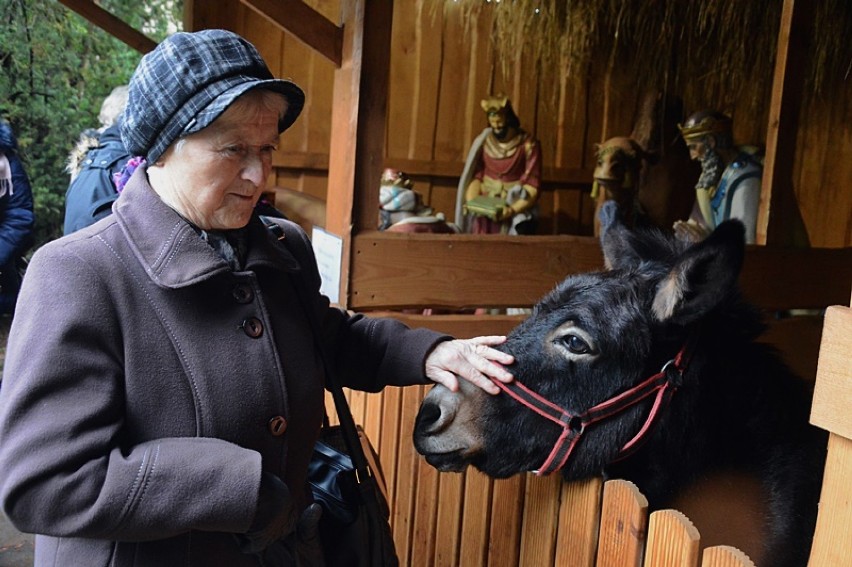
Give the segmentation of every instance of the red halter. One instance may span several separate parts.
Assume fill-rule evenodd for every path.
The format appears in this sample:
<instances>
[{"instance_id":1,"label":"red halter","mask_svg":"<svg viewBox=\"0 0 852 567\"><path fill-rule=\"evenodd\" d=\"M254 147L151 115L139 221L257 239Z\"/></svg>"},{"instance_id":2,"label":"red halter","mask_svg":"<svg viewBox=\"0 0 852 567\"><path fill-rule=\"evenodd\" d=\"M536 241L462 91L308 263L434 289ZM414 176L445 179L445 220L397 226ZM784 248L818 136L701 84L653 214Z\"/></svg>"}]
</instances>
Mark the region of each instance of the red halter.
<instances>
[{"instance_id":1,"label":"red halter","mask_svg":"<svg viewBox=\"0 0 852 567\"><path fill-rule=\"evenodd\" d=\"M682 375L686 368L691 354L691 345L694 341L690 340L683 346L674 359L665 363L660 371L637 385L616 396L594 406L580 414L573 414L545 399L516 380L507 384L494 379L495 384L521 404L559 425L563 430L547 459L540 469L534 471L537 476L545 476L559 470L564 466L587 426L617 414L656 393L656 397L650 412L644 424L636 435L623 446L617 459L625 458L637 449L682 381Z\"/></svg>"}]
</instances>

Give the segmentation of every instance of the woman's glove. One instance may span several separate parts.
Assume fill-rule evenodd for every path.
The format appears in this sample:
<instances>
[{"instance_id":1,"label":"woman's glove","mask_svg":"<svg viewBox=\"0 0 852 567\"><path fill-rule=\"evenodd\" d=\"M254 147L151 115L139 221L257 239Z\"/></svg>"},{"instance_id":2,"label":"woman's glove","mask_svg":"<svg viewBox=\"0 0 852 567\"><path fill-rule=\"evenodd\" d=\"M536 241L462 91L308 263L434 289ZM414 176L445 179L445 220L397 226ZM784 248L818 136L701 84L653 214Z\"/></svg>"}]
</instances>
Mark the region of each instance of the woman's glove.
<instances>
[{"instance_id":1,"label":"woman's glove","mask_svg":"<svg viewBox=\"0 0 852 567\"><path fill-rule=\"evenodd\" d=\"M264 550L261 556L261 566L296 565L302 567L325 566L318 530L318 525L322 512L321 506L314 502L303 511L298 521L294 533L283 539L278 540Z\"/></svg>"},{"instance_id":2,"label":"woman's glove","mask_svg":"<svg viewBox=\"0 0 852 567\"><path fill-rule=\"evenodd\" d=\"M249 530L244 534L237 534L241 552L249 554L261 552L277 540L293 532L296 527L296 521L289 490L285 483L276 476L267 472L263 472L260 485L257 511Z\"/></svg>"}]
</instances>

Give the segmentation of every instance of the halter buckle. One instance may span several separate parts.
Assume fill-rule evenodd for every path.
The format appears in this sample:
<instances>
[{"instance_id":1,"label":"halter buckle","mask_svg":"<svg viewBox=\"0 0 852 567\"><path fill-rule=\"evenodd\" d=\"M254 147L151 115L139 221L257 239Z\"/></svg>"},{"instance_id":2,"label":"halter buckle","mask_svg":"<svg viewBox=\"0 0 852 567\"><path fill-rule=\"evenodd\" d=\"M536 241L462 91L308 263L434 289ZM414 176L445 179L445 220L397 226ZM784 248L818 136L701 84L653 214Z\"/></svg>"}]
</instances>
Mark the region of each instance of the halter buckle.
<instances>
[{"instance_id":1,"label":"halter buckle","mask_svg":"<svg viewBox=\"0 0 852 567\"><path fill-rule=\"evenodd\" d=\"M679 367L675 359L671 359L665 363L661 369L660 373L665 374L669 383L674 387L680 387L683 382L683 369Z\"/></svg>"}]
</instances>

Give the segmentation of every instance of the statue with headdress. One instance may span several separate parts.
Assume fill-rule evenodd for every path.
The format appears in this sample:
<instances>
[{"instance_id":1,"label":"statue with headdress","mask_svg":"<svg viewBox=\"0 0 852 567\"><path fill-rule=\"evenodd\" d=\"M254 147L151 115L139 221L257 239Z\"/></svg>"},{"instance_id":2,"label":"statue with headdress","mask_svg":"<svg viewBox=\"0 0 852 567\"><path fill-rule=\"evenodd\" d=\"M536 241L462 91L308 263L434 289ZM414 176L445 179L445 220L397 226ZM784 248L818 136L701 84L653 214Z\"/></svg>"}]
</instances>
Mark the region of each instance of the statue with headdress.
<instances>
[{"instance_id":1,"label":"statue with headdress","mask_svg":"<svg viewBox=\"0 0 852 567\"><path fill-rule=\"evenodd\" d=\"M495 233L510 234L531 234L535 232L537 216L536 204L538 199L541 175L541 149L538 140L522 129L509 99L504 95L488 96L481 101L481 106L487 117L488 125L472 144L458 188L456 212L456 221L464 231L479 234Z\"/></svg>"},{"instance_id":2,"label":"statue with headdress","mask_svg":"<svg viewBox=\"0 0 852 567\"><path fill-rule=\"evenodd\" d=\"M754 243L756 239L756 225L761 189L762 165L754 148L750 146L734 146L731 118L720 112L711 109L693 113L679 128L682 136L689 150L691 159L700 162L702 171L696 186L696 202L690 219L686 221L676 221L673 228L679 237L698 241L723 221L733 218L741 220L746 227L746 243Z\"/></svg>"}]
</instances>

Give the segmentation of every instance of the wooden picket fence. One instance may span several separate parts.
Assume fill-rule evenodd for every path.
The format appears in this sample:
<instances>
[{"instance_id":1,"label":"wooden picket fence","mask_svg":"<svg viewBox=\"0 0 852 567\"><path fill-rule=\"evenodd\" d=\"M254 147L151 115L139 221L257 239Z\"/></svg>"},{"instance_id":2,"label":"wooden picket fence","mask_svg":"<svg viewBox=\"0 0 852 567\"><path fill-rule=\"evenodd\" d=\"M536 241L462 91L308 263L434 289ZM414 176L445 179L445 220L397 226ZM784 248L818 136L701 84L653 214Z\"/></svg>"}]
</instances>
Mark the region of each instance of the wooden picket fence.
<instances>
[{"instance_id":1,"label":"wooden picket fence","mask_svg":"<svg viewBox=\"0 0 852 567\"><path fill-rule=\"evenodd\" d=\"M437 472L415 453L411 441L411 428L425 388L389 388L381 394L347 393L356 421L363 423L370 439L381 455L383 472L392 506L392 523L397 550L403 566L490 567L755 567L748 555L733 546L719 545L701 549L701 536L687 516L676 510L659 510L649 514L647 501L634 484L624 480L593 479L568 483L556 475L544 479L530 474L495 481L472 469L462 474Z\"/></svg>"}]
</instances>

